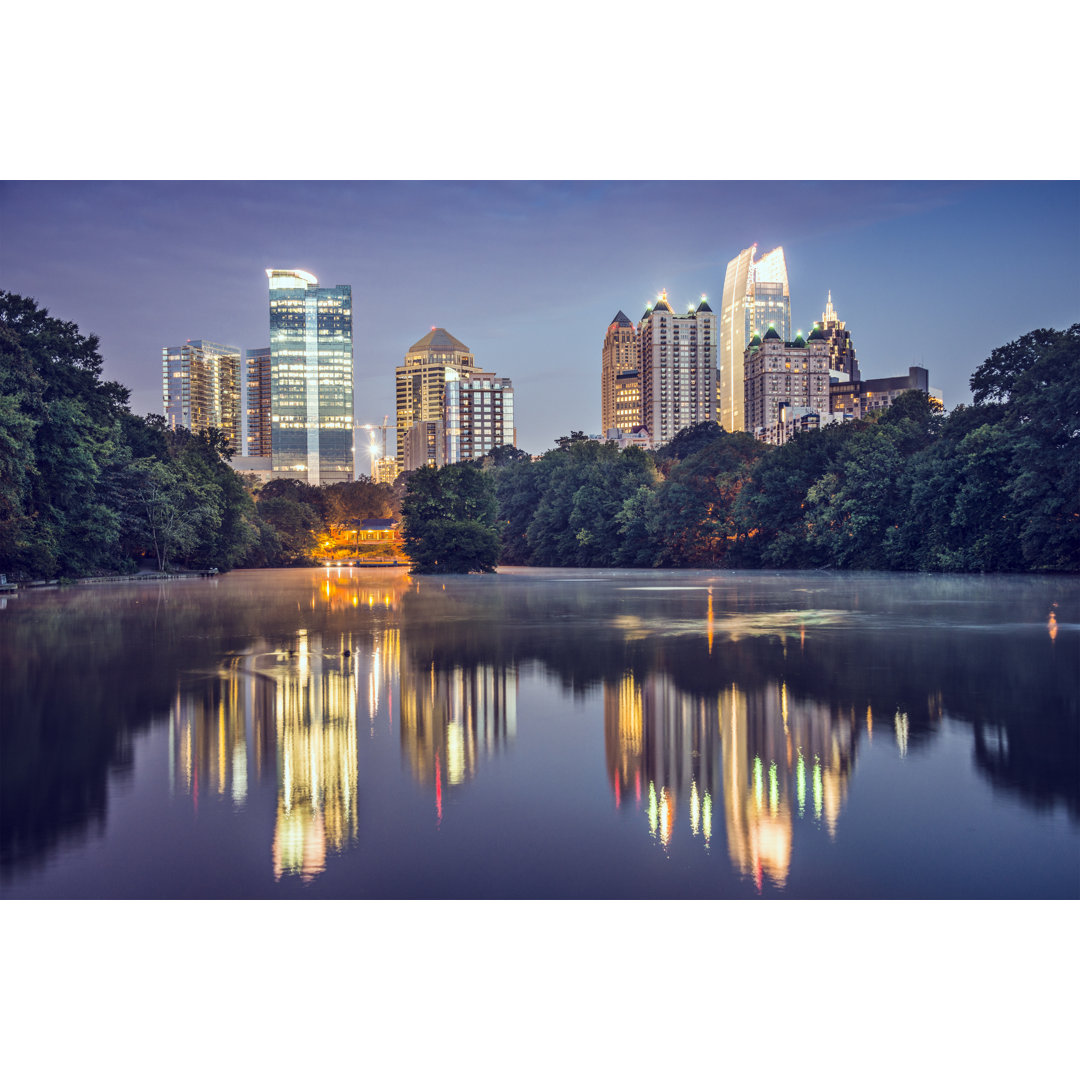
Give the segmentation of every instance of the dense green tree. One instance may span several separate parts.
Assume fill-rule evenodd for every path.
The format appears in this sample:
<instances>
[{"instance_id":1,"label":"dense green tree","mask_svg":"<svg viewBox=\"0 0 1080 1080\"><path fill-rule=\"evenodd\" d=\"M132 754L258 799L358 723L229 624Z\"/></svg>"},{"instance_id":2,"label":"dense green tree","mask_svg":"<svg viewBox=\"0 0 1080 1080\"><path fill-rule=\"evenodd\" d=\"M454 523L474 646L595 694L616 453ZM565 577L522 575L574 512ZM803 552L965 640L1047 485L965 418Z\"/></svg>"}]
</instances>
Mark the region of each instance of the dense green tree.
<instances>
[{"instance_id":1,"label":"dense green tree","mask_svg":"<svg viewBox=\"0 0 1080 1080\"><path fill-rule=\"evenodd\" d=\"M534 550L528 539L527 531L541 499L550 467L524 459L493 470L499 517L501 540L500 561L512 565L528 565Z\"/></svg>"},{"instance_id":2,"label":"dense green tree","mask_svg":"<svg viewBox=\"0 0 1080 1080\"><path fill-rule=\"evenodd\" d=\"M820 554L815 548L806 516L809 489L831 470L846 439L855 431L866 427L860 421L845 425L831 425L819 431L800 434L758 459L736 499L734 513L736 530L746 538L739 548L742 565L782 568L803 568L819 565Z\"/></svg>"},{"instance_id":3,"label":"dense green tree","mask_svg":"<svg viewBox=\"0 0 1080 1080\"><path fill-rule=\"evenodd\" d=\"M715 421L702 421L681 430L666 444L654 451L654 456L658 467L666 477L675 462L683 461L704 449L717 440L722 438L725 433L723 427Z\"/></svg>"},{"instance_id":4,"label":"dense green tree","mask_svg":"<svg viewBox=\"0 0 1080 1080\"><path fill-rule=\"evenodd\" d=\"M397 513L399 502L390 484L378 484L365 476L355 481L331 485L326 488L324 498L327 524L334 527L342 527L356 520L391 517Z\"/></svg>"},{"instance_id":5,"label":"dense green tree","mask_svg":"<svg viewBox=\"0 0 1080 1080\"><path fill-rule=\"evenodd\" d=\"M102 362L96 337L82 335L75 324L55 319L31 300L9 292L0 292L0 450L4 451L0 473L10 484L0 502L0 565L20 576L78 573L95 566L116 564L121 510L107 501L99 486L104 471L124 455L120 418L125 411L128 391L117 383L101 381Z\"/></svg>"},{"instance_id":6,"label":"dense green tree","mask_svg":"<svg viewBox=\"0 0 1080 1080\"><path fill-rule=\"evenodd\" d=\"M148 546L153 549L159 570L168 569L171 560L182 560L198 545L202 531L217 528L221 517L220 504L207 484L198 484L178 462L146 458L133 461L128 468L127 473L131 503L140 522L141 534Z\"/></svg>"},{"instance_id":7,"label":"dense green tree","mask_svg":"<svg viewBox=\"0 0 1080 1080\"><path fill-rule=\"evenodd\" d=\"M1006 398L1004 423L1011 439L1013 452L1009 490L1020 525L1019 533L1024 565L1037 570L1080 570L1080 323L1064 331L1036 331L997 351L971 377L977 400Z\"/></svg>"},{"instance_id":8,"label":"dense green tree","mask_svg":"<svg viewBox=\"0 0 1080 1080\"><path fill-rule=\"evenodd\" d=\"M768 447L744 432L728 434L715 425L696 425L700 430L695 440L701 447L681 460L676 459L666 481L658 490L659 531L662 537L656 561L658 565L679 566L724 565L730 560L739 537L739 525L734 513L736 500L750 474L753 463L767 452Z\"/></svg>"},{"instance_id":9,"label":"dense green tree","mask_svg":"<svg viewBox=\"0 0 1080 1080\"><path fill-rule=\"evenodd\" d=\"M430 467L416 470L409 475L402 505L404 548L416 573L461 573L494 571L499 555L498 508L491 474L474 463L466 462L437 468Z\"/></svg>"},{"instance_id":10,"label":"dense green tree","mask_svg":"<svg viewBox=\"0 0 1080 1080\"><path fill-rule=\"evenodd\" d=\"M310 565L316 544L316 532L322 524L313 507L302 501L281 496L275 497L261 494L257 503L259 538L254 554L255 565Z\"/></svg>"},{"instance_id":11,"label":"dense green tree","mask_svg":"<svg viewBox=\"0 0 1080 1080\"><path fill-rule=\"evenodd\" d=\"M588 440L573 440L545 455L534 465L540 497L525 530L530 563L537 565L596 566L616 566L623 538L618 517L625 500L634 494L640 486L655 483L656 473L648 455L637 447L620 452L614 443L603 444Z\"/></svg>"},{"instance_id":12,"label":"dense green tree","mask_svg":"<svg viewBox=\"0 0 1080 1080\"><path fill-rule=\"evenodd\" d=\"M530 454L510 444L505 444L491 450L481 458L480 462L486 466L501 467L517 462L530 460Z\"/></svg>"},{"instance_id":13,"label":"dense green tree","mask_svg":"<svg viewBox=\"0 0 1080 1080\"><path fill-rule=\"evenodd\" d=\"M890 430L883 425L872 424L845 441L830 470L814 483L807 492L805 521L814 564L840 569L883 569L883 545L888 534L899 526L904 507L899 479L903 466L902 454Z\"/></svg>"}]
</instances>

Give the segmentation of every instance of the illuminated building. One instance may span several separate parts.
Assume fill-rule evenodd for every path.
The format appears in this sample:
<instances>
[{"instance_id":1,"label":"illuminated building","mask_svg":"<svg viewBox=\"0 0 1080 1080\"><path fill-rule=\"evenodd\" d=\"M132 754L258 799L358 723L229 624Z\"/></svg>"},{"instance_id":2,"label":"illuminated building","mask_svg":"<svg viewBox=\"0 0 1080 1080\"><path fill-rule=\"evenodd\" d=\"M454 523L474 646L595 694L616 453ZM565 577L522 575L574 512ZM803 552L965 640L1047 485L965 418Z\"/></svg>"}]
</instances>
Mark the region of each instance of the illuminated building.
<instances>
[{"instance_id":1,"label":"illuminated building","mask_svg":"<svg viewBox=\"0 0 1080 1080\"><path fill-rule=\"evenodd\" d=\"M829 368L831 376L858 382L861 377L850 333L846 328L846 324L838 318L832 303L830 290L828 296L826 308L819 326L829 346Z\"/></svg>"},{"instance_id":2,"label":"illuminated building","mask_svg":"<svg viewBox=\"0 0 1080 1080\"><path fill-rule=\"evenodd\" d=\"M636 330L627 316L620 309L607 328L602 351L601 394L601 431L606 433L614 428L629 431L643 426L639 339Z\"/></svg>"},{"instance_id":3,"label":"illuminated building","mask_svg":"<svg viewBox=\"0 0 1080 1080\"><path fill-rule=\"evenodd\" d=\"M511 380L490 373L473 370L463 374L448 368L446 374L443 427L445 435L445 463L451 464L479 458L496 448L506 445L517 446L514 416L514 393Z\"/></svg>"},{"instance_id":4,"label":"illuminated building","mask_svg":"<svg viewBox=\"0 0 1080 1080\"><path fill-rule=\"evenodd\" d=\"M376 458L373 464L373 478L376 483L382 483L393 484L398 475L398 465L395 458L387 457Z\"/></svg>"},{"instance_id":5,"label":"illuminated building","mask_svg":"<svg viewBox=\"0 0 1080 1080\"><path fill-rule=\"evenodd\" d=\"M317 486L354 479L352 306L350 285L319 287L316 277L302 270L268 269L271 366L271 454L274 477L289 477Z\"/></svg>"},{"instance_id":6,"label":"illuminated building","mask_svg":"<svg viewBox=\"0 0 1080 1080\"><path fill-rule=\"evenodd\" d=\"M240 349L203 340L194 340L180 346L162 348L163 409L167 425L172 431L182 427L201 435L213 427L223 432L233 452L240 453L241 447L240 374Z\"/></svg>"},{"instance_id":7,"label":"illuminated building","mask_svg":"<svg viewBox=\"0 0 1080 1080\"><path fill-rule=\"evenodd\" d=\"M396 368L397 463L400 471L407 471L405 456L408 430L415 424L422 421L442 425L447 375L448 370L467 375L475 366L475 360L468 347L441 328L433 327L430 332L409 348L402 365Z\"/></svg>"},{"instance_id":8,"label":"illuminated building","mask_svg":"<svg viewBox=\"0 0 1080 1080\"><path fill-rule=\"evenodd\" d=\"M744 417L744 356L747 345L755 335L763 336L770 326L774 327L782 340L787 341L791 336L790 297L783 248L779 247L755 261L757 246L753 245L728 263L726 272L721 311L719 369L717 377L718 419L726 431L748 430L750 426Z\"/></svg>"},{"instance_id":9,"label":"illuminated building","mask_svg":"<svg viewBox=\"0 0 1080 1080\"><path fill-rule=\"evenodd\" d=\"M815 328L806 341L799 335L792 341L784 341L771 326L762 337L754 335L746 349L744 359L744 404L746 429L760 439L771 438L771 430L780 422L782 406L823 415L830 411L829 344L820 328Z\"/></svg>"},{"instance_id":10,"label":"illuminated building","mask_svg":"<svg viewBox=\"0 0 1080 1080\"><path fill-rule=\"evenodd\" d=\"M927 393L933 403L943 405L941 390L930 387L928 369L918 366L911 366L907 376L898 376L886 378L836 382L830 386L830 404L833 412L846 413L857 419L862 418L872 412L886 409L900 396L907 391L915 390Z\"/></svg>"},{"instance_id":11,"label":"illuminated building","mask_svg":"<svg viewBox=\"0 0 1080 1080\"><path fill-rule=\"evenodd\" d=\"M271 458L271 351L269 346L245 351L245 372L247 435L246 455L252 457Z\"/></svg>"},{"instance_id":12,"label":"illuminated building","mask_svg":"<svg viewBox=\"0 0 1080 1080\"><path fill-rule=\"evenodd\" d=\"M654 306L647 308L638 325L641 361L643 421L651 436L654 447L663 445L683 429L697 423L715 419L716 317L703 296L696 309L692 304L686 314L676 315L670 305L664 292Z\"/></svg>"}]
</instances>

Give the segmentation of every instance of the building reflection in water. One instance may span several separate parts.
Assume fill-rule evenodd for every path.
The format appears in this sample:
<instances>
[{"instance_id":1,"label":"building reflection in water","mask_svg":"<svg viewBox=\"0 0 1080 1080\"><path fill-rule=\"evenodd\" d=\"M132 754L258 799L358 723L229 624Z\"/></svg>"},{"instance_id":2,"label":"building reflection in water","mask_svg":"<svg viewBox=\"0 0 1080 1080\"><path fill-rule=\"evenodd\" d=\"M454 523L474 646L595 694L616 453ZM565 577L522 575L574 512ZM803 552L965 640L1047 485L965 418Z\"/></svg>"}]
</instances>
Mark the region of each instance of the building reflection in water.
<instances>
[{"instance_id":1,"label":"building reflection in water","mask_svg":"<svg viewBox=\"0 0 1080 1080\"><path fill-rule=\"evenodd\" d=\"M424 665L412 658L400 667L400 736L403 755L409 762L416 781L434 790L436 815L442 821L444 788L463 784L475 775L480 758L494 754L515 738L517 723L517 672L511 667L484 664L438 667L433 660Z\"/></svg>"},{"instance_id":2,"label":"building reflection in water","mask_svg":"<svg viewBox=\"0 0 1080 1080\"><path fill-rule=\"evenodd\" d=\"M397 628L373 626L365 633L324 634L300 628L292 640L273 649L266 643L230 660L226 669L177 690L170 714L170 770L173 788L187 792L196 807L209 794L228 799L238 808L246 803L249 783L273 779L277 794L271 857L275 880L293 874L307 883L325 869L328 855L341 852L356 840L358 829L358 724L365 712L373 733L377 715L391 715L400 662L400 637ZM397 596L341 579L327 578L312 599L325 605L392 609Z\"/></svg>"},{"instance_id":3,"label":"building reflection in water","mask_svg":"<svg viewBox=\"0 0 1080 1080\"><path fill-rule=\"evenodd\" d=\"M765 878L778 889L786 885L790 865L795 818L813 818L834 836L855 758L858 722L855 713L813 701L792 701L786 683L770 683L749 692L732 683L712 700L678 691L663 673L653 673L640 680L628 672L617 684L604 686L604 716L607 769L617 807L632 804L644 814L651 834L666 848L680 824L709 848L717 825L718 805L722 810L728 855L733 865L761 889Z\"/></svg>"},{"instance_id":4,"label":"building reflection in water","mask_svg":"<svg viewBox=\"0 0 1080 1080\"><path fill-rule=\"evenodd\" d=\"M327 852L341 852L357 836L357 679L352 634L343 635L331 651L325 650L320 635L299 630L295 662L280 670L276 681L276 728L278 751L278 799L273 846L273 867L276 880L284 874L297 874L306 882L325 869Z\"/></svg>"}]
</instances>

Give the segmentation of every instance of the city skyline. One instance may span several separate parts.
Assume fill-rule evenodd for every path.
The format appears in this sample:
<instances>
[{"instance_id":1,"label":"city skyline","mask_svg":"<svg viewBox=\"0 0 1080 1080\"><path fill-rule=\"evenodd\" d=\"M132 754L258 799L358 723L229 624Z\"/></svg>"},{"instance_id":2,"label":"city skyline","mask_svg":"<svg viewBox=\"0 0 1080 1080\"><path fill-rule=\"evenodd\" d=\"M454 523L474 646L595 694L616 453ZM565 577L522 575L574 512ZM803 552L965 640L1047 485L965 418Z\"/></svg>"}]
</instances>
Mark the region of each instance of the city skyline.
<instances>
[{"instance_id":1,"label":"city skyline","mask_svg":"<svg viewBox=\"0 0 1080 1080\"><path fill-rule=\"evenodd\" d=\"M354 288L355 421L376 424L395 411L393 374L405 349L432 326L448 326L519 391L518 446L539 454L573 428L599 434L598 352L612 312L650 304L665 288L675 310L706 295L719 307L727 263L746 247L784 248L790 285L792 332L809 333L831 295L852 336L864 378L889 377L916 365L927 367L948 408L969 401L968 377L993 348L1036 327L1064 328L1075 320L1080 186L1072 182L617 182L110 183L12 182L0 186L0 216L5 236L4 288L33 297L54 315L100 337L106 376L128 386L134 413L160 412L161 348L189 338L231 342L245 351L267 346L265 267L288 265ZM689 203L695 208L695 230L675 227ZM583 380L589 391L566 399L565 386ZM205 260L212 237L218 258Z\"/></svg>"}]
</instances>

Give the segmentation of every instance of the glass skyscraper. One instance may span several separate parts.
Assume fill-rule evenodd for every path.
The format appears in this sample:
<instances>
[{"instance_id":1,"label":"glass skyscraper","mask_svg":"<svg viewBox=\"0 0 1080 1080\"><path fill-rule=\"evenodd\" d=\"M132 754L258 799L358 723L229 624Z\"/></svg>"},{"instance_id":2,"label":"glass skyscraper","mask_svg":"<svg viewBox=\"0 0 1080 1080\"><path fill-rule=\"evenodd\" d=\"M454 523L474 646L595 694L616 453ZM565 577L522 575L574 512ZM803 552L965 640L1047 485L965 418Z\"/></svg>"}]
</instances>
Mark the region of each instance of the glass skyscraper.
<instances>
[{"instance_id":1,"label":"glass skyscraper","mask_svg":"<svg viewBox=\"0 0 1080 1080\"><path fill-rule=\"evenodd\" d=\"M316 277L304 271L268 269L271 366L271 456L274 478L290 477L315 485L353 480L354 474L353 437L353 366L351 286L319 287Z\"/></svg>"},{"instance_id":2,"label":"glass skyscraper","mask_svg":"<svg viewBox=\"0 0 1080 1080\"><path fill-rule=\"evenodd\" d=\"M241 448L240 377L240 348L204 340L193 340L179 346L162 348L163 408L167 424L172 430L182 426L195 433L204 433L213 427L223 432L233 453L239 453Z\"/></svg>"},{"instance_id":3,"label":"glass skyscraper","mask_svg":"<svg viewBox=\"0 0 1080 1080\"><path fill-rule=\"evenodd\" d=\"M717 384L719 421L727 432L745 430L744 399L744 352L754 335L763 336L771 325L783 342L791 339L790 298L784 253L780 246L755 261L756 245L744 250L727 265L721 311L720 340L720 358Z\"/></svg>"}]
</instances>

